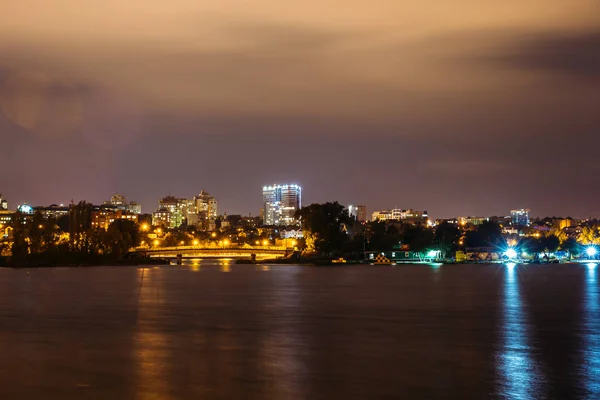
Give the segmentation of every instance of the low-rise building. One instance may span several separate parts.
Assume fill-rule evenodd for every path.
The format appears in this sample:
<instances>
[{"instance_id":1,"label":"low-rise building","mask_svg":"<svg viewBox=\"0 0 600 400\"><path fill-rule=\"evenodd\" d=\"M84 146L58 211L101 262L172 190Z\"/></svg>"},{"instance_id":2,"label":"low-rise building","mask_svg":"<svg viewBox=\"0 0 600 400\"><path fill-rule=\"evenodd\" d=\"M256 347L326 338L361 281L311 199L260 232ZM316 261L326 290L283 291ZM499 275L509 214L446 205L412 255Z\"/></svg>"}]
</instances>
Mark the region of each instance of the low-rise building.
<instances>
[{"instance_id":1,"label":"low-rise building","mask_svg":"<svg viewBox=\"0 0 600 400\"><path fill-rule=\"evenodd\" d=\"M348 207L348 211L349 215L354 217L359 222L363 222L367 221L367 215L366 206L364 205L356 205L358 206L349 205Z\"/></svg>"},{"instance_id":2,"label":"low-rise building","mask_svg":"<svg viewBox=\"0 0 600 400\"><path fill-rule=\"evenodd\" d=\"M131 221L137 224L138 220L138 215L125 211L121 209L117 209L104 207L97 207L99 208L92 211L92 228L101 228L107 230L111 223L115 221L120 219L127 220Z\"/></svg>"},{"instance_id":3,"label":"low-rise building","mask_svg":"<svg viewBox=\"0 0 600 400\"><path fill-rule=\"evenodd\" d=\"M12 222L16 211L1 209L0 210L0 227L5 227L9 226Z\"/></svg>"},{"instance_id":4,"label":"low-rise building","mask_svg":"<svg viewBox=\"0 0 600 400\"><path fill-rule=\"evenodd\" d=\"M155 226L161 226L166 228L170 228L171 226L171 211L166 208L160 208L152 214L152 225Z\"/></svg>"},{"instance_id":5,"label":"low-rise building","mask_svg":"<svg viewBox=\"0 0 600 400\"><path fill-rule=\"evenodd\" d=\"M520 209L518 210L511 210L511 214L512 224L514 225L525 226L529 226L530 224L530 209Z\"/></svg>"},{"instance_id":6,"label":"low-rise building","mask_svg":"<svg viewBox=\"0 0 600 400\"><path fill-rule=\"evenodd\" d=\"M489 217L473 217L467 216L469 217L459 217L458 219L459 223L461 226L472 225L477 226L489 221Z\"/></svg>"},{"instance_id":7,"label":"low-rise building","mask_svg":"<svg viewBox=\"0 0 600 400\"><path fill-rule=\"evenodd\" d=\"M399 221L411 223L427 223L428 217L427 211L419 211L411 209L392 209L390 210L386 210L376 211L372 213L372 220L375 221L379 220L382 221Z\"/></svg>"},{"instance_id":8,"label":"low-rise building","mask_svg":"<svg viewBox=\"0 0 600 400\"><path fill-rule=\"evenodd\" d=\"M57 219L61 217L69 214L69 207L62 204L58 205L54 204L46 207L34 207L34 212L40 212L45 219Z\"/></svg>"}]
</instances>

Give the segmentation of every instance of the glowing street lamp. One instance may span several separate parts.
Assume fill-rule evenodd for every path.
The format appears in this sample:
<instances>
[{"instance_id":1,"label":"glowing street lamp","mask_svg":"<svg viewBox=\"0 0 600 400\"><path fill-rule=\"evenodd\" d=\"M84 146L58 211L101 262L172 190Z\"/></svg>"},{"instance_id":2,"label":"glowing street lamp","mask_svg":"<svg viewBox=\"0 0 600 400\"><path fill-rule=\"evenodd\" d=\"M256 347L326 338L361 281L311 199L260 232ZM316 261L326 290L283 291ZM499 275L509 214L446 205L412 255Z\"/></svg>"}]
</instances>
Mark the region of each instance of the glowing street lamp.
<instances>
[{"instance_id":1,"label":"glowing street lamp","mask_svg":"<svg viewBox=\"0 0 600 400\"><path fill-rule=\"evenodd\" d=\"M597 252L597 249L593 246L588 246L586 249L586 253L589 257L593 257L596 256Z\"/></svg>"},{"instance_id":2,"label":"glowing street lamp","mask_svg":"<svg viewBox=\"0 0 600 400\"><path fill-rule=\"evenodd\" d=\"M262 244L263 246L267 246L268 245L268 241L267 240L263 240Z\"/></svg>"},{"instance_id":3,"label":"glowing street lamp","mask_svg":"<svg viewBox=\"0 0 600 400\"><path fill-rule=\"evenodd\" d=\"M223 245L226 246L228 246L230 242L228 242L230 241L226 239L223 241Z\"/></svg>"},{"instance_id":4,"label":"glowing street lamp","mask_svg":"<svg viewBox=\"0 0 600 400\"><path fill-rule=\"evenodd\" d=\"M517 253L515 249L511 247L510 248L506 250L504 254L510 259L514 259L517 257Z\"/></svg>"},{"instance_id":5,"label":"glowing street lamp","mask_svg":"<svg viewBox=\"0 0 600 400\"><path fill-rule=\"evenodd\" d=\"M154 243L154 246L158 247L160 243L159 240L154 240L153 245Z\"/></svg>"},{"instance_id":6,"label":"glowing street lamp","mask_svg":"<svg viewBox=\"0 0 600 400\"><path fill-rule=\"evenodd\" d=\"M149 227L150 226L146 223L144 223L143 225L142 223L141 230L144 231L148 231Z\"/></svg>"},{"instance_id":7,"label":"glowing street lamp","mask_svg":"<svg viewBox=\"0 0 600 400\"><path fill-rule=\"evenodd\" d=\"M198 240L193 240L193 245L196 246L200 243L199 242Z\"/></svg>"}]
</instances>

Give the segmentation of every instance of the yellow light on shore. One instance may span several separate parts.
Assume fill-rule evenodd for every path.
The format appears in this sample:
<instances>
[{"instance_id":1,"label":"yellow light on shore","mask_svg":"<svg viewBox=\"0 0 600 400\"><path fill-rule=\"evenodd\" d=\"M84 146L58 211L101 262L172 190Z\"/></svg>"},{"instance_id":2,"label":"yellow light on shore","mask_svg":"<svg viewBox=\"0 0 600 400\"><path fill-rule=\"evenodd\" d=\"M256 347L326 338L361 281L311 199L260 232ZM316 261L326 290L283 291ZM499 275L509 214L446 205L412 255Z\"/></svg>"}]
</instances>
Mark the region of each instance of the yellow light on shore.
<instances>
[{"instance_id":1,"label":"yellow light on shore","mask_svg":"<svg viewBox=\"0 0 600 400\"><path fill-rule=\"evenodd\" d=\"M263 240L262 244L264 245L262 246L267 246L268 245L268 241L267 240Z\"/></svg>"},{"instance_id":2,"label":"yellow light on shore","mask_svg":"<svg viewBox=\"0 0 600 400\"><path fill-rule=\"evenodd\" d=\"M181 241L180 244L182 246L186 243L183 241Z\"/></svg>"},{"instance_id":3,"label":"yellow light on shore","mask_svg":"<svg viewBox=\"0 0 600 400\"><path fill-rule=\"evenodd\" d=\"M153 244L155 245L153 246L158 246L160 242L158 241L160 240L154 240Z\"/></svg>"},{"instance_id":4,"label":"yellow light on shore","mask_svg":"<svg viewBox=\"0 0 600 400\"><path fill-rule=\"evenodd\" d=\"M255 241L255 245L260 245L260 241L256 240L258 241Z\"/></svg>"},{"instance_id":5,"label":"yellow light on shore","mask_svg":"<svg viewBox=\"0 0 600 400\"><path fill-rule=\"evenodd\" d=\"M155 231L159 234L163 233L162 232L162 229L160 228L159 228Z\"/></svg>"},{"instance_id":6,"label":"yellow light on shore","mask_svg":"<svg viewBox=\"0 0 600 400\"><path fill-rule=\"evenodd\" d=\"M143 231L147 231L149 229L149 225L147 223L143 223L145 224L142 224L141 229Z\"/></svg>"},{"instance_id":7,"label":"yellow light on shore","mask_svg":"<svg viewBox=\"0 0 600 400\"><path fill-rule=\"evenodd\" d=\"M229 245L230 241L229 243L229 240L225 239L223 242L223 243L225 246Z\"/></svg>"},{"instance_id":8,"label":"yellow light on shore","mask_svg":"<svg viewBox=\"0 0 600 400\"><path fill-rule=\"evenodd\" d=\"M292 240L292 246L296 246L297 245L297 241L296 240Z\"/></svg>"},{"instance_id":9,"label":"yellow light on shore","mask_svg":"<svg viewBox=\"0 0 600 400\"><path fill-rule=\"evenodd\" d=\"M40 224L38 227L39 229L43 229L43 225Z\"/></svg>"},{"instance_id":10,"label":"yellow light on shore","mask_svg":"<svg viewBox=\"0 0 600 400\"><path fill-rule=\"evenodd\" d=\"M200 243L199 242L198 240L193 240L193 245L196 246Z\"/></svg>"},{"instance_id":11,"label":"yellow light on shore","mask_svg":"<svg viewBox=\"0 0 600 400\"><path fill-rule=\"evenodd\" d=\"M211 237L215 238L216 237L216 233L214 232L212 232Z\"/></svg>"}]
</instances>

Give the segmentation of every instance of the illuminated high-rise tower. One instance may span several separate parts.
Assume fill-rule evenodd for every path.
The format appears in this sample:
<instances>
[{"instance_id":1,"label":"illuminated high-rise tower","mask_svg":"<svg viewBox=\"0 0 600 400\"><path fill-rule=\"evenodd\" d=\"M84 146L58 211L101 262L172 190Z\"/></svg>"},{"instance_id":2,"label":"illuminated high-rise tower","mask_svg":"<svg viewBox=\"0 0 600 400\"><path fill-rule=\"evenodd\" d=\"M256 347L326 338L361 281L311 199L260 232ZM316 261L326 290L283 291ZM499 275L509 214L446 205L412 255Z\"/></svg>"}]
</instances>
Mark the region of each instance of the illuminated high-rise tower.
<instances>
[{"instance_id":1,"label":"illuminated high-rise tower","mask_svg":"<svg viewBox=\"0 0 600 400\"><path fill-rule=\"evenodd\" d=\"M295 217L296 211L300 209L301 205L301 186L293 184L285 184L281 185L263 186L263 221L264 225L293 225L297 223L297 219Z\"/></svg>"}]
</instances>

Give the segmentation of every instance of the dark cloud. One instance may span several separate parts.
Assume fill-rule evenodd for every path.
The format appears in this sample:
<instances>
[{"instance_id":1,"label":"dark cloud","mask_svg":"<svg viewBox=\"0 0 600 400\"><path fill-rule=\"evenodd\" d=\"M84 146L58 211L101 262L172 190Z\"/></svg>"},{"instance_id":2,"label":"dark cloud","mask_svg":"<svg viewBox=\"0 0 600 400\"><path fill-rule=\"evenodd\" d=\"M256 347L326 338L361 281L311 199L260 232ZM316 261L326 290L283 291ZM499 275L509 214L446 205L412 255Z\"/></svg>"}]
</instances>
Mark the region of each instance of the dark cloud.
<instances>
[{"instance_id":1,"label":"dark cloud","mask_svg":"<svg viewBox=\"0 0 600 400\"><path fill-rule=\"evenodd\" d=\"M510 33L511 38L508 45L497 47L493 54L487 54L482 57L486 62L491 63L492 67L501 67L528 72L557 74L557 76L583 82L600 80L600 30L591 32L577 33L568 32L564 33L552 32L546 33L524 32L520 34Z\"/></svg>"},{"instance_id":2,"label":"dark cloud","mask_svg":"<svg viewBox=\"0 0 600 400\"><path fill-rule=\"evenodd\" d=\"M502 214L512 208L529 207L537 214L600 215L595 199L600 191L585 182L600 169L594 161L600 124L598 80L598 34L581 13L562 14L559 0L536 0L516 7L517 0L491 4L465 0L437 5L435 16L429 4L396 2L347 2L344 8L318 1L295 10L278 9L280 1L258 0L269 13L252 14L259 5L237 4L249 14L212 15L193 0L145 3L148 13L143 15L112 0L101 7L93 4L68 24L56 23L63 17L56 7L39 3L46 10L32 15L15 1L13 25L0 25L0 89L8 106L0 120L3 161L12 167L0 170L1 191L14 202L27 201L38 204L84 199L99 202L120 191L151 212L162 195L191 196L203 188L218 197L222 212L256 214L260 205L260 188L267 183L291 181L304 185L306 202L336 200L346 203L366 203L370 210L396 206L428 209L434 216ZM44 85L21 85L45 101L21 103L5 86L9 78L26 74L45 76ZM39 134L40 120L54 129L68 127L68 134ZM59 0L63 4L79 5L75 0ZM20 24L26 14L30 25Z\"/></svg>"}]
</instances>

